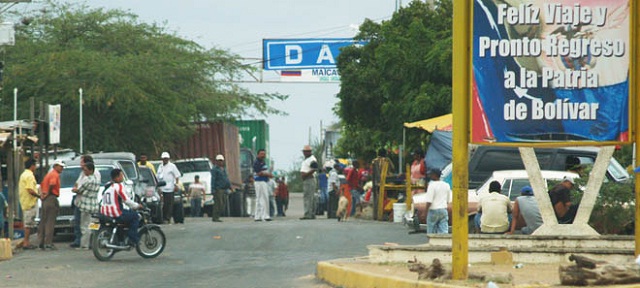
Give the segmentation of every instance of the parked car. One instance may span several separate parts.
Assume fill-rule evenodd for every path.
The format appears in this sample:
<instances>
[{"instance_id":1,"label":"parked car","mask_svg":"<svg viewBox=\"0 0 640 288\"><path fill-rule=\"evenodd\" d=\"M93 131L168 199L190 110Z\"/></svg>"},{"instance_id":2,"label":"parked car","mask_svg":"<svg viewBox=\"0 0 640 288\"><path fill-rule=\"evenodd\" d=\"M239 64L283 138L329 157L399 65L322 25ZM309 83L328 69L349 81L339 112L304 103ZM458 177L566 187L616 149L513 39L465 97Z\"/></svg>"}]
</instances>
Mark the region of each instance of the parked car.
<instances>
[{"instance_id":1,"label":"parked car","mask_svg":"<svg viewBox=\"0 0 640 288\"><path fill-rule=\"evenodd\" d=\"M135 161L135 154L127 152L108 152L100 153L90 154L94 160L95 167L101 173L101 187L110 181L110 171L116 168L123 170L125 177L125 190L130 197L139 196L143 194L144 187L140 181L140 174L138 166ZM55 232L60 233L73 232L73 223L74 215L72 205L72 199L75 194L71 191L82 170L80 167L80 156L64 162L66 166L60 176L61 184L60 195L58 199L59 203L59 210L55 226ZM39 222L39 213L35 219ZM105 188L100 188L101 194ZM37 205L41 205L39 200Z\"/></svg>"},{"instance_id":2,"label":"parked car","mask_svg":"<svg viewBox=\"0 0 640 288\"><path fill-rule=\"evenodd\" d=\"M67 162L65 168L60 175L61 186L59 200L59 210L54 228L56 233L73 233L73 227L74 213L72 205L72 200L75 194L72 189L82 171L79 158ZM104 189L104 185L110 181L110 174L113 169L117 168L122 169L117 161L109 159L94 159L95 169L101 174L101 187L99 193L99 198ZM125 175L125 183L126 191L129 196L133 196L134 183ZM39 222L39 212L35 220ZM38 200L38 208L41 205L40 200Z\"/></svg>"},{"instance_id":3,"label":"parked car","mask_svg":"<svg viewBox=\"0 0 640 288\"><path fill-rule=\"evenodd\" d=\"M140 197L140 201L145 203L147 207L151 209L151 218L152 222L158 224L162 224L163 220L162 207L162 203L158 188L167 184L163 181L158 181L155 175L152 170L145 166L139 167L141 181L144 187L143 193Z\"/></svg>"},{"instance_id":4,"label":"parked car","mask_svg":"<svg viewBox=\"0 0 640 288\"><path fill-rule=\"evenodd\" d=\"M173 162L181 173L182 175L180 181L183 185L185 190L185 194L188 193L190 184L194 182L195 175L199 175L199 181L203 183L206 192L203 200L205 204L203 212L210 216L212 212L212 203L211 199L213 199L210 188L211 172L213 165L209 158L201 157L203 158L198 158L180 159ZM183 204L185 214L190 215L190 203L187 199L187 197L179 197ZM175 198L179 198L177 194Z\"/></svg>"},{"instance_id":5,"label":"parked car","mask_svg":"<svg viewBox=\"0 0 640 288\"><path fill-rule=\"evenodd\" d=\"M472 232L475 226L473 219L477 211L478 202L480 198L488 194L489 184L493 181L498 181L502 188L501 193L509 197L512 202L519 196L521 188L525 186L531 186L528 175L526 170L504 170L500 171L494 171L483 183L478 189L469 189L468 216L469 231ZM414 208L414 213L406 219L412 223L412 228L419 228L418 224L426 224L426 193L422 193L413 196ZM566 177L573 179L581 177L577 174L572 172L542 170L541 173L547 187L550 181L560 181ZM524 219L518 219L518 223L517 227L524 227ZM451 213L451 206L448 207L449 215L449 224L451 225L452 218Z\"/></svg>"},{"instance_id":6,"label":"parked car","mask_svg":"<svg viewBox=\"0 0 640 288\"><path fill-rule=\"evenodd\" d=\"M525 169L518 148L514 147L480 146L473 153L469 160L469 188L477 188L495 171L502 170ZM569 147L567 148L536 148L535 151L541 170L564 171L569 170L568 163L575 161L581 165L594 165L599 148L595 147ZM611 158L607 171L607 181L622 182L627 181L631 178L625 168L613 158Z\"/></svg>"}]
</instances>

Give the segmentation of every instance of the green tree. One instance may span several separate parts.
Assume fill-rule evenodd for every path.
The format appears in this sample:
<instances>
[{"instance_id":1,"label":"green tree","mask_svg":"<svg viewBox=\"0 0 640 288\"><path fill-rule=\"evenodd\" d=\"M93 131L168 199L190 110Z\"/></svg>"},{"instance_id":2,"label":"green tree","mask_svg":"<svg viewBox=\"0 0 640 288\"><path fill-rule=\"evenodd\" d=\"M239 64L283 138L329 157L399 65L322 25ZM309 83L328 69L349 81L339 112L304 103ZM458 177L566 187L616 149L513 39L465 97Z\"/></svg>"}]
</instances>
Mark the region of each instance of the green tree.
<instances>
[{"instance_id":1,"label":"green tree","mask_svg":"<svg viewBox=\"0 0 640 288\"><path fill-rule=\"evenodd\" d=\"M452 14L453 5L451 0L441 0L431 6L420 1L413 1L408 6L397 11L389 21L384 21L380 24L367 19L360 27L360 32L355 38L369 42L361 47L348 47L342 50L338 58L338 67L341 77L341 89L338 94L339 102L335 109L344 124L344 136L339 144L342 152L348 151L356 155L368 154L380 147L393 148L394 144L401 141L403 123L439 116L451 112ZM424 133L417 131L408 131L409 143L420 143L419 138L424 137Z\"/></svg>"},{"instance_id":2,"label":"green tree","mask_svg":"<svg viewBox=\"0 0 640 288\"><path fill-rule=\"evenodd\" d=\"M265 115L279 112L268 105L269 101L287 99L279 94L254 94L228 80L238 78L242 71L250 68L241 66L237 56L221 49L206 49L194 42L180 38L161 25L141 23L134 14L118 10L91 9L84 5L49 2L40 10L24 15L14 15L23 19L16 32L16 45L6 49L6 62L4 87L17 87L20 91L20 118L28 118L28 98L33 97L39 102L62 105L61 145L76 148L79 142L78 121L79 116L78 89L84 88L84 139L86 150L101 151L125 150L136 152L165 150L195 132L190 124L195 120L222 120L233 119L250 111ZM11 103L11 89L4 89L2 95L5 112ZM0 116L4 121L9 117L8 113Z\"/></svg>"}]
</instances>

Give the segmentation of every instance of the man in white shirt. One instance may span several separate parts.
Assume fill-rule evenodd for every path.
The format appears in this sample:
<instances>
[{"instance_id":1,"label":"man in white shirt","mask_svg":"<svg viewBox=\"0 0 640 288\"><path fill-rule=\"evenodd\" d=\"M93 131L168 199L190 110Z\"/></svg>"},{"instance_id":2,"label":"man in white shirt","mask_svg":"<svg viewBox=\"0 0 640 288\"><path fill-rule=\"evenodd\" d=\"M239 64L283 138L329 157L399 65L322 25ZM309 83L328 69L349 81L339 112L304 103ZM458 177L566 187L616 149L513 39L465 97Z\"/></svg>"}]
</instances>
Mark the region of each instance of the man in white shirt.
<instances>
[{"instance_id":1,"label":"man in white shirt","mask_svg":"<svg viewBox=\"0 0 640 288\"><path fill-rule=\"evenodd\" d=\"M304 217L300 218L302 220L315 219L315 193L317 185L316 182L315 173L318 168L318 164L316 158L312 154L312 150L310 145L305 145L302 151L305 158L302 163L300 171L303 182L303 193L304 213Z\"/></svg>"},{"instance_id":2,"label":"man in white shirt","mask_svg":"<svg viewBox=\"0 0 640 288\"><path fill-rule=\"evenodd\" d=\"M340 182L338 174L338 170L340 169L340 165L336 163L332 165L334 167L328 166L327 169L329 170L328 185L327 189L329 192L329 203L327 208L328 212L328 218L330 219L337 218L336 214L338 203L340 188Z\"/></svg>"},{"instance_id":3,"label":"man in white shirt","mask_svg":"<svg viewBox=\"0 0 640 288\"><path fill-rule=\"evenodd\" d=\"M162 164L158 166L157 175L158 180L166 181L166 185L160 188L162 192L163 205L163 216L165 221L169 224L173 215L174 193L178 191L178 187L176 184L180 176L182 176L175 164L169 162L170 156L168 152L163 152L161 155L162 160Z\"/></svg>"},{"instance_id":4,"label":"man in white shirt","mask_svg":"<svg viewBox=\"0 0 640 288\"><path fill-rule=\"evenodd\" d=\"M452 192L448 183L440 180L441 172L439 169L432 169L429 174L431 180L428 184L426 195L427 201L426 205L427 215L427 234L448 234L448 214L447 209L448 205L452 200Z\"/></svg>"}]
</instances>

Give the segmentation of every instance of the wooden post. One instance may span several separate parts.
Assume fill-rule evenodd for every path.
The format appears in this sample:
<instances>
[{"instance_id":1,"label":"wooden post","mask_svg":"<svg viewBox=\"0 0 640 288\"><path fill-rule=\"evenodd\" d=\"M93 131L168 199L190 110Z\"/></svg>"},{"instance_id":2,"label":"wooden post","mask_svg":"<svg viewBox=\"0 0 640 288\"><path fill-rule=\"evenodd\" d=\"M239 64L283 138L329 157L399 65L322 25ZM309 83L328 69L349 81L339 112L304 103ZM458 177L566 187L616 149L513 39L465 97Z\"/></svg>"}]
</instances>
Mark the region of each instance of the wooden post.
<instances>
[{"instance_id":1,"label":"wooden post","mask_svg":"<svg viewBox=\"0 0 640 288\"><path fill-rule=\"evenodd\" d=\"M388 171L388 162L386 161L381 161L382 163L381 171L380 176L379 190L378 197L378 201L377 220L382 220L384 212L384 200L386 197L386 192L385 188L386 184L386 178Z\"/></svg>"}]
</instances>

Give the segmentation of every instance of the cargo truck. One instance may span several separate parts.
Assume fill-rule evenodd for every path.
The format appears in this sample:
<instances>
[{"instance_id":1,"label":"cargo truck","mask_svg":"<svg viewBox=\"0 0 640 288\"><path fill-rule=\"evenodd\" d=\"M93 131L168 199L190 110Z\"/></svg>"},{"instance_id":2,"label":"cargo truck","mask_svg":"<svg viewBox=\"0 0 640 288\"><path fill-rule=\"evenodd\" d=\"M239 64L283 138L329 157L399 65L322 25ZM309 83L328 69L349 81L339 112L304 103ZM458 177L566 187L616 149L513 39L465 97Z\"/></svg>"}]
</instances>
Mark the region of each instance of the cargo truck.
<instances>
[{"instance_id":1,"label":"cargo truck","mask_svg":"<svg viewBox=\"0 0 640 288\"><path fill-rule=\"evenodd\" d=\"M194 123L196 130L194 134L185 141L177 144L172 156L180 167L212 167L216 155L221 154L224 156L226 165L227 173L232 186L231 191L235 192L243 187L243 183L241 175L240 152L238 128L231 123L219 122L204 122ZM210 216L212 211L211 202L212 197L209 183L211 175L210 168L196 169L194 168L183 171L182 183L186 191L196 175L198 175L207 188L205 200L205 206L203 212ZM229 205L223 214L225 215L234 214L241 214L241 212L235 213L229 212L234 210L243 209ZM185 207L185 213L189 213L190 207L185 198L182 199ZM234 197L233 192L229 198ZM207 163L204 166L200 163Z\"/></svg>"},{"instance_id":2,"label":"cargo truck","mask_svg":"<svg viewBox=\"0 0 640 288\"><path fill-rule=\"evenodd\" d=\"M255 155L257 154L257 150L265 148L267 156L264 163L270 163L270 151L269 124L264 120L237 120L234 124L238 127L240 147L248 149Z\"/></svg>"}]
</instances>

